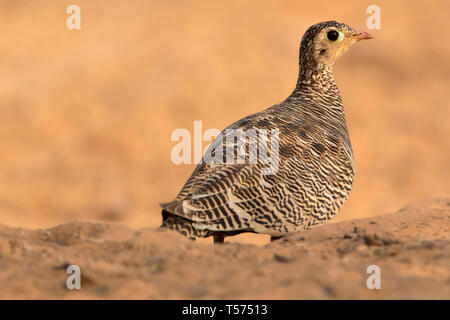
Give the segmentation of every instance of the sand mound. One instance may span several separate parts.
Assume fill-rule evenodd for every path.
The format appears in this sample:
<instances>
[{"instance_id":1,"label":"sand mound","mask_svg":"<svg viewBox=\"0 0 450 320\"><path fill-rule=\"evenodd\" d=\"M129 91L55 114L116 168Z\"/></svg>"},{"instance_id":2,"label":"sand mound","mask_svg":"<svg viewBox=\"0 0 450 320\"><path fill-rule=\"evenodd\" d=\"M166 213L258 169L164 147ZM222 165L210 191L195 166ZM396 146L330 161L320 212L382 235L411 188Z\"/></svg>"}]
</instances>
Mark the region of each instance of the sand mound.
<instances>
[{"instance_id":1,"label":"sand mound","mask_svg":"<svg viewBox=\"0 0 450 320\"><path fill-rule=\"evenodd\" d=\"M290 236L262 247L248 244L228 243L218 246L192 242L174 233L151 229L133 230L121 225L84 222L74 222L43 230L29 230L0 226L0 298L122 298L157 299L238 299L369 298L443 298L450 299L450 197L423 201L406 207L396 213L365 219L348 221L327 225ZM67 268L71 263L81 267L81 290L66 289ZM370 290L366 287L367 269L372 264L381 268L381 290Z\"/></svg>"}]
</instances>

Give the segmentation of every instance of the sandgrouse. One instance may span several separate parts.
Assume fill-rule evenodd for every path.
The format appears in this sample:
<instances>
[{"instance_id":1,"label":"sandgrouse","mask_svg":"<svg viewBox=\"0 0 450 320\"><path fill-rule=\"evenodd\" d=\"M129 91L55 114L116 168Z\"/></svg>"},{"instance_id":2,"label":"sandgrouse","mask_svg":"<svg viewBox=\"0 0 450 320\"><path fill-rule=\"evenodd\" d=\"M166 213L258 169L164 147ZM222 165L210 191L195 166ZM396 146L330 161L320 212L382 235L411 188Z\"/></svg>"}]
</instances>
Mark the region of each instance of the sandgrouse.
<instances>
[{"instance_id":1,"label":"sandgrouse","mask_svg":"<svg viewBox=\"0 0 450 320\"><path fill-rule=\"evenodd\" d=\"M354 159L347 128L342 100L332 74L332 67L336 59L349 49L356 41L373 38L369 33L357 31L345 24L333 20L312 25L305 33L300 44L299 75L295 89L286 100L263 111L246 117L230 125L217 136L174 201L162 205L162 227L177 231L191 239L213 236L215 243L224 242L224 237L246 232L251 232L271 235L271 240L322 224L334 217L347 199L352 187L355 169ZM268 171L268 157L259 156L264 153L276 156L276 170ZM267 142L267 149L261 153L259 149L260 141ZM244 150L244 158L239 158L233 153ZM235 161L224 158L231 150ZM252 147L257 139L258 150ZM250 131L253 135L241 134Z\"/></svg>"}]
</instances>

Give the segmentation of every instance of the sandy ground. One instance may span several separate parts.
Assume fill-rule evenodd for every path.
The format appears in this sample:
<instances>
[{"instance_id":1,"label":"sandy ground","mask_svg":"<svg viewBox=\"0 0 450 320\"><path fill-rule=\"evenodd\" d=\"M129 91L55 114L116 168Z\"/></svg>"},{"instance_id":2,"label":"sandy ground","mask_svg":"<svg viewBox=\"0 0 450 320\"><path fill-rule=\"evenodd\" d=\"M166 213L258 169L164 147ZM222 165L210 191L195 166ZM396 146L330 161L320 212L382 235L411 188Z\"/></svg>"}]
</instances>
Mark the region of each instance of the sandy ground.
<instances>
[{"instance_id":1,"label":"sandy ground","mask_svg":"<svg viewBox=\"0 0 450 320\"><path fill-rule=\"evenodd\" d=\"M217 245L192 242L172 232L149 229L133 230L122 225L84 222L76 222L34 231L0 226L0 298L44 298L73 299L82 298L193 299L398 299L450 299L450 198L426 200L406 207L395 213L371 218L353 220L327 225L289 236L264 246L234 243ZM66 289L67 268L72 263L81 268L81 290ZM365 284L369 275L366 271L369 265L378 265L381 271L381 290L369 290Z\"/></svg>"}]
</instances>

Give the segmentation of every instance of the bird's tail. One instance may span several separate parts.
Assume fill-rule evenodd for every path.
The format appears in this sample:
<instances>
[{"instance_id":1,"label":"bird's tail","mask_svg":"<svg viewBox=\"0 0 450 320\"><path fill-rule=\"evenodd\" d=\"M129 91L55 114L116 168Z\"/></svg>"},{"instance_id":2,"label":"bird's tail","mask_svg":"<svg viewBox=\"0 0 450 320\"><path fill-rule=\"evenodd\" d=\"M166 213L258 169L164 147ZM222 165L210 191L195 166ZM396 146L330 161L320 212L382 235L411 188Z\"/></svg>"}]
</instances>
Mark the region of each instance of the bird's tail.
<instances>
[{"instance_id":1,"label":"bird's tail","mask_svg":"<svg viewBox=\"0 0 450 320\"><path fill-rule=\"evenodd\" d=\"M194 228L191 220L175 215L163 209L162 212L163 219L160 228L166 228L175 231L192 240L196 240L198 238L202 238L211 236L211 235L209 230L199 230Z\"/></svg>"}]
</instances>

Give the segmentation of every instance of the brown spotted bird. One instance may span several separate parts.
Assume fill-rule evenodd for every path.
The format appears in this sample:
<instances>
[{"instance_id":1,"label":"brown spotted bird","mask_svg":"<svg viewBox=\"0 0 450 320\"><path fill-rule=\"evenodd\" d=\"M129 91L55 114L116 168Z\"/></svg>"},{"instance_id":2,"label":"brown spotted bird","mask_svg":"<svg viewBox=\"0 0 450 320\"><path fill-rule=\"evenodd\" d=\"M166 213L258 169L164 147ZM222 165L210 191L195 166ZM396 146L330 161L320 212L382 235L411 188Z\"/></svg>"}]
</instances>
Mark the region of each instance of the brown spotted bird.
<instances>
[{"instance_id":1,"label":"brown spotted bird","mask_svg":"<svg viewBox=\"0 0 450 320\"><path fill-rule=\"evenodd\" d=\"M191 239L213 236L215 243L224 241L224 237L249 232L271 235L272 240L289 234L320 225L333 218L345 202L352 188L355 170L354 158L346 123L342 99L332 73L333 62L358 41L373 38L368 32L360 32L345 24L333 20L312 25L304 34L300 46L298 82L291 95L282 102L260 112L246 117L230 125L214 140L198 165L173 202L162 204L162 227L177 231Z\"/></svg>"}]
</instances>

